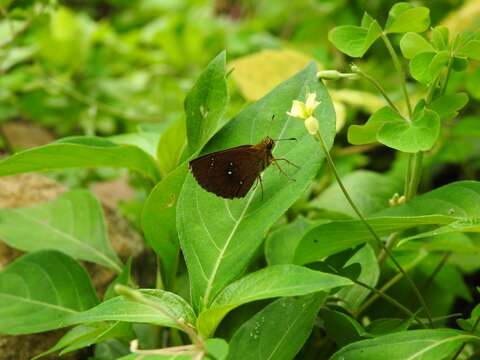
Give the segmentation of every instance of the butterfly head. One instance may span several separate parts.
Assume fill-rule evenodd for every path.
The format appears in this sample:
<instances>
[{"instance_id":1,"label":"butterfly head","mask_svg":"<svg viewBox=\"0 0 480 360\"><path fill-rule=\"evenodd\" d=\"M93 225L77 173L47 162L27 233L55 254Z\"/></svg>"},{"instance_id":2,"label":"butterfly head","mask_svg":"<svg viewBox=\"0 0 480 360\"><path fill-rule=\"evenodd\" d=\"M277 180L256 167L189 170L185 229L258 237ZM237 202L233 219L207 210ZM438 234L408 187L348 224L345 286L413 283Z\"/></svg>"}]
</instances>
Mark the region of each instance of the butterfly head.
<instances>
[{"instance_id":1,"label":"butterfly head","mask_svg":"<svg viewBox=\"0 0 480 360\"><path fill-rule=\"evenodd\" d=\"M266 149L270 151L274 148L275 144L275 141L271 138L267 136L263 141L263 143Z\"/></svg>"}]
</instances>

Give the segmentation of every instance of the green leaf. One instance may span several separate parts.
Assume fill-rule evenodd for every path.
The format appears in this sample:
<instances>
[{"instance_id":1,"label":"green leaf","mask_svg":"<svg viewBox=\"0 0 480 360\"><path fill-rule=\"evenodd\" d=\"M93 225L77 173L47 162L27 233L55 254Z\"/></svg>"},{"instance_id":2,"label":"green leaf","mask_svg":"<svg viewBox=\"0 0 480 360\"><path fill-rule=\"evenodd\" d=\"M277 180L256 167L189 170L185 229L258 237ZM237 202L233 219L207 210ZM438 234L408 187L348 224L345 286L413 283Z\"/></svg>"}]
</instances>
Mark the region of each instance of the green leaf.
<instances>
[{"instance_id":1,"label":"green leaf","mask_svg":"<svg viewBox=\"0 0 480 360\"><path fill-rule=\"evenodd\" d=\"M312 262L319 261L329 256L354 247L365 242L371 242L372 246L377 246L372 236L363 223L358 220L343 220L341 221L334 221L327 224L321 225L309 231L302 239L296 250L294 259L296 264L307 264ZM384 236L394 232L403 230L423 225L447 224L454 220L451 217L438 215L429 215L431 216L405 217L398 216L384 217L376 217L368 219L368 222L379 236Z\"/></svg>"},{"instance_id":2,"label":"green leaf","mask_svg":"<svg viewBox=\"0 0 480 360\"><path fill-rule=\"evenodd\" d=\"M398 332L402 332L408 330L412 322L413 318L404 319L390 318L382 318L380 319L375 319L366 327L366 331L370 334L374 336L380 336L392 333Z\"/></svg>"},{"instance_id":3,"label":"green leaf","mask_svg":"<svg viewBox=\"0 0 480 360\"><path fill-rule=\"evenodd\" d=\"M325 308L320 311L320 317L323 318L325 330L328 336L333 339L338 346L342 347L356 341L360 340L362 336L366 335L366 333L362 326L352 317L342 312Z\"/></svg>"},{"instance_id":4,"label":"green leaf","mask_svg":"<svg viewBox=\"0 0 480 360\"><path fill-rule=\"evenodd\" d=\"M400 33L413 32L418 33L426 31L430 25L430 10L425 7L414 7L407 3L398 3L393 6L389 12L389 16L386 23L385 30L386 33Z\"/></svg>"},{"instance_id":5,"label":"green leaf","mask_svg":"<svg viewBox=\"0 0 480 360\"><path fill-rule=\"evenodd\" d=\"M440 120L438 115L433 110L425 109L415 114L411 122L402 121L390 122L385 123L379 131L377 135L378 141L389 147L403 152L414 153L421 151L426 151L431 149L437 140L440 130Z\"/></svg>"},{"instance_id":6,"label":"green leaf","mask_svg":"<svg viewBox=\"0 0 480 360\"><path fill-rule=\"evenodd\" d=\"M25 251L34 251L48 249L53 249L61 251L77 259L89 261L105 266L119 272L123 269L120 261L109 243L101 206L94 196L86 190L76 190L64 194L55 200L28 208L0 209L0 237L12 247Z\"/></svg>"},{"instance_id":7,"label":"green leaf","mask_svg":"<svg viewBox=\"0 0 480 360\"><path fill-rule=\"evenodd\" d=\"M348 279L340 276L324 273L295 265L274 265L250 274L228 285L214 300L211 306L200 314L197 324L200 333L207 336L213 333L217 326L226 314L233 309L243 304L251 302L275 297L298 296L331 289L337 287L350 285L353 283Z\"/></svg>"},{"instance_id":8,"label":"green leaf","mask_svg":"<svg viewBox=\"0 0 480 360\"><path fill-rule=\"evenodd\" d=\"M166 176L175 169L179 164L186 145L186 126L185 119L182 118L172 124L161 136L158 145L156 153L159 165L159 167L162 177Z\"/></svg>"},{"instance_id":9,"label":"green leaf","mask_svg":"<svg viewBox=\"0 0 480 360\"><path fill-rule=\"evenodd\" d=\"M467 94L463 92L451 94L446 94L439 97L430 104L429 108L437 113L440 119L442 120L450 118L455 117L462 108L467 104L469 99Z\"/></svg>"},{"instance_id":10,"label":"green leaf","mask_svg":"<svg viewBox=\"0 0 480 360\"><path fill-rule=\"evenodd\" d=\"M416 55L427 52L434 52L435 50L431 44L422 36L416 33L412 32L407 32L402 38L400 42L400 48L404 57L407 59L413 59Z\"/></svg>"},{"instance_id":11,"label":"green leaf","mask_svg":"<svg viewBox=\"0 0 480 360\"><path fill-rule=\"evenodd\" d=\"M440 51L433 57L429 65L428 69L430 73L432 79L435 79L448 64L450 59L451 54L447 51Z\"/></svg>"},{"instance_id":12,"label":"green leaf","mask_svg":"<svg viewBox=\"0 0 480 360\"><path fill-rule=\"evenodd\" d=\"M473 40L473 39L465 43L460 49L456 51L456 55L465 57L476 60L480 60L480 40Z\"/></svg>"},{"instance_id":13,"label":"green leaf","mask_svg":"<svg viewBox=\"0 0 480 360\"><path fill-rule=\"evenodd\" d=\"M216 131L227 105L227 88L225 68L226 58L226 54L224 50L215 58L210 63L204 70L195 84L188 94L185 100L186 126L189 154L192 154L201 149Z\"/></svg>"},{"instance_id":14,"label":"green leaf","mask_svg":"<svg viewBox=\"0 0 480 360\"><path fill-rule=\"evenodd\" d=\"M432 75L430 71L430 65L432 61L436 54L435 52L427 52L418 54L412 58L409 64L410 73L414 79L418 81L423 84L429 84L433 79Z\"/></svg>"},{"instance_id":15,"label":"green leaf","mask_svg":"<svg viewBox=\"0 0 480 360\"><path fill-rule=\"evenodd\" d=\"M465 71L468 67L469 63L468 58L455 56L454 58L453 56L453 60L451 65L453 70L458 72Z\"/></svg>"},{"instance_id":16,"label":"green leaf","mask_svg":"<svg viewBox=\"0 0 480 360\"><path fill-rule=\"evenodd\" d=\"M228 200L220 198L200 187L191 174L188 174L180 195L177 207L177 226L180 242L187 264L191 285L192 300L196 309L208 306L217 293L234 279L240 275L261 243L265 233L305 190L322 163L323 155L318 145L311 136L307 134L301 121L286 116L294 98L303 100L306 92L315 92L322 105L316 109L316 117L322 120L320 130L330 148L335 131L333 106L324 85L316 79L316 67L312 64L304 70L280 85L262 99L246 108L231 121L212 140L207 147L206 153L244 144L257 143L268 134L271 138L296 137L296 142L279 142L275 147L273 155L277 158L286 157L298 166L285 168L289 176L294 177L296 181L292 181L272 167L267 168L262 174L263 184L263 194L260 187L251 190L244 199ZM271 122L272 114L276 114L275 121Z\"/></svg>"},{"instance_id":17,"label":"green leaf","mask_svg":"<svg viewBox=\"0 0 480 360\"><path fill-rule=\"evenodd\" d=\"M346 268L354 264L359 264L361 268L360 274L357 278L357 280L374 288L377 284L380 276L380 271L375 252L369 244L366 244L361 248L345 263L344 268ZM345 304L345 307L353 312L360 306L370 293L370 291L359 285L354 284L353 286L342 288L336 295L341 298Z\"/></svg>"},{"instance_id":18,"label":"green leaf","mask_svg":"<svg viewBox=\"0 0 480 360\"><path fill-rule=\"evenodd\" d=\"M405 121L402 116L390 107L386 106L378 110L373 114L372 114L364 125L351 125L348 130L348 139L349 143L356 145L360 145L372 143L377 142L377 134L379 130L385 123L390 122L394 122Z\"/></svg>"},{"instance_id":19,"label":"green leaf","mask_svg":"<svg viewBox=\"0 0 480 360\"><path fill-rule=\"evenodd\" d=\"M175 279L179 248L178 236L176 226L176 207L179 194L188 170L187 164L183 164L158 183L151 192L146 201L142 213L142 227L147 244L153 249L161 261L163 276L168 289Z\"/></svg>"},{"instance_id":20,"label":"green leaf","mask_svg":"<svg viewBox=\"0 0 480 360\"><path fill-rule=\"evenodd\" d=\"M173 354L164 355L146 354L131 354L117 359L119 360L195 360L196 355L186 354L188 355L175 353Z\"/></svg>"},{"instance_id":21,"label":"green leaf","mask_svg":"<svg viewBox=\"0 0 480 360\"><path fill-rule=\"evenodd\" d=\"M135 146L129 145L118 145L106 139L95 137L69 137L57 141L47 145L38 147L20 152L0 161L0 176L11 175L21 173L37 171L44 171L57 169L87 167L86 168L103 166L104 167L127 168L138 172L148 177L154 181L160 178L155 160L142 150Z\"/></svg>"},{"instance_id":22,"label":"green leaf","mask_svg":"<svg viewBox=\"0 0 480 360\"><path fill-rule=\"evenodd\" d=\"M98 300L87 273L78 263L66 255L56 251L42 251L22 256L6 267L0 274L0 333L14 335L42 332L67 326L63 321L70 315L89 309L97 304Z\"/></svg>"},{"instance_id":23,"label":"green leaf","mask_svg":"<svg viewBox=\"0 0 480 360\"><path fill-rule=\"evenodd\" d=\"M447 27L443 26L437 26L432 29L432 40L431 38L432 43L436 50L440 51L447 50L448 50L449 40L449 30Z\"/></svg>"},{"instance_id":24,"label":"green leaf","mask_svg":"<svg viewBox=\"0 0 480 360\"><path fill-rule=\"evenodd\" d=\"M474 326L480 316L480 304L479 304L475 306L475 307L472 311L469 319L458 319L457 322L460 327L464 330L470 332L472 332ZM474 333L475 335L480 336L480 328L477 324L477 326Z\"/></svg>"},{"instance_id":25,"label":"green leaf","mask_svg":"<svg viewBox=\"0 0 480 360\"><path fill-rule=\"evenodd\" d=\"M336 352L331 358L331 360L382 360L386 358L393 359L410 359L435 360L445 358L449 358L461 345L465 341L478 339L474 337L457 330L447 329L435 329L433 330L414 330L395 333L377 337L373 339L363 340L349 345Z\"/></svg>"},{"instance_id":26,"label":"green leaf","mask_svg":"<svg viewBox=\"0 0 480 360\"><path fill-rule=\"evenodd\" d=\"M58 354L60 355L99 343L112 338L126 338L128 341L136 337L130 328L130 324L118 322L113 323L105 323L82 325L77 326L68 331L55 345L46 351L34 357L33 360L43 357L51 353L63 350Z\"/></svg>"},{"instance_id":27,"label":"green leaf","mask_svg":"<svg viewBox=\"0 0 480 360\"><path fill-rule=\"evenodd\" d=\"M289 264L293 263L294 254L299 242L307 231L314 226L319 224L319 222L312 222L301 216L298 216L293 222L286 224L271 232L267 238L265 244L265 255L268 265Z\"/></svg>"},{"instance_id":28,"label":"green leaf","mask_svg":"<svg viewBox=\"0 0 480 360\"><path fill-rule=\"evenodd\" d=\"M373 215L368 221L380 236L422 225L446 225L461 220L476 219L480 218L480 211L477 205L480 200L480 183L472 181L463 181L449 184L422 195L403 205L387 209ZM365 225L358 220L350 220L348 221L336 221L316 227L309 231L300 242L295 255L295 263L302 264L318 261L331 255L353 247L359 244L373 240Z\"/></svg>"},{"instance_id":29,"label":"green leaf","mask_svg":"<svg viewBox=\"0 0 480 360\"><path fill-rule=\"evenodd\" d=\"M159 141L159 134L154 132L139 132L135 133L126 133L108 137L107 140L112 142L118 145L130 145L138 148L142 150L153 158L157 157L156 156L157 148Z\"/></svg>"},{"instance_id":30,"label":"green leaf","mask_svg":"<svg viewBox=\"0 0 480 360\"><path fill-rule=\"evenodd\" d=\"M317 313L325 297L322 293L295 298L283 298L271 303L242 325L235 333L230 342L230 351L227 360L262 360L266 359L289 360L294 358L308 338L312 330Z\"/></svg>"},{"instance_id":31,"label":"green leaf","mask_svg":"<svg viewBox=\"0 0 480 360\"><path fill-rule=\"evenodd\" d=\"M229 351L229 346L227 342L223 339L217 338L206 339L205 343L206 349L207 347L207 352L209 356L216 360L222 360L226 359L227 356Z\"/></svg>"},{"instance_id":32,"label":"green leaf","mask_svg":"<svg viewBox=\"0 0 480 360\"><path fill-rule=\"evenodd\" d=\"M373 19L365 12L361 27L357 26L348 25L336 27L330 31L328 35L329 41L333 43L336 48L342 52L352 57L362 57L377 39L381 36L382 30L377 21Z\"/></svg>"},{"instance_id":33,"label":"green leaf","mask_svg":"<svg viewBox=\"0 0 480 360\"><path fill-rule=\"evenodd\" d=\"M369 215L388 207L388 201L394 193L400 193L402 184L397 179L381 174L370 171L358 170L350 173L343 177L342 181L350 196L363 215ZM346 199L337 183L333 183L315 199L310 202L310 206L342 214L355 218L356 214Z\"/></svg>"},{"instance_id":34,"label":"green leaf","mask_svg":"<svg viewBox=\"0 0 480 360\"><path fill-rule=\"evenodd\" d=\"M93 323L105 321L117 321L147 323L168 327L178 328L177 323L171 318L181 319L192 326L195 324L196 318L194 312L186 301L182 298L175 294L165 291L153 289L144 289L140 290L145 298L155 303L155 307L134 301L125 299L122 295L110 299L86 311L69 316L64 321L66 325L83 324Z\"/></svg>"}]
</instances>

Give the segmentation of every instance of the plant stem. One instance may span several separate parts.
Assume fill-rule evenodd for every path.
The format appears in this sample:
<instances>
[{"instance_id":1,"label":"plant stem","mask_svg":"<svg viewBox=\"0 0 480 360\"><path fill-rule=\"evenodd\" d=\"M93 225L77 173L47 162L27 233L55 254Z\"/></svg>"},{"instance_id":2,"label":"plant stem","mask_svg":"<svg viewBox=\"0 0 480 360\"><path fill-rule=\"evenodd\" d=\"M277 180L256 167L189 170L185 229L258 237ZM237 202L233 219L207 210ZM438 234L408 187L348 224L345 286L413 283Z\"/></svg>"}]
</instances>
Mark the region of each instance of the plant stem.
<instances>
[{"instance_id":1,"label":"plant stem","mask_svg":"<svg viewBox=\"0 0 480 360\"><path fill-rule=\"evenodd\" d=\"M373 84L382 95L385 99L391 108L395 110L396 112L400 114L399 110L382 87L378 81L371 76L361 71L357 66L354 71L359 75Z\"/></svg>"},{"instance_id":2,"label":"plant stem","mask_svg":"<svg viewBox=\"0 0 480 360\"><path fill-rule=\"evenodd\" d=\"M400 76L400 81L406 104L407 105L409 121L411 121L412 115L412 108L406 87L405 74L402 67L397 54L386 34L383 32L381 36L392 59L393 64L397 71Z\"/></svg>"},{"instance_id":3,"label":"plant stem","mask_svg":"<svg viewBox=\"0 0 480 360\"><path fill-rule=\"evenodd\" d=\"M357 280L352 280L354 283L367 289L373 292L378 296L383 298L402 311L409 316L414 318L421 325L425 328L427 328L427 327L421 319L417 317L418 316L393 298L383 292L376 289L370 286L369 285Z\"/></svg>"},{"instance_id":4,"label":"plant stem","mask_svg":"<svg viewBox=\"0 0 480 360\"><path fill-rule=\"evenodd\" d=\"M420 293L412 279L405 271L403 268L393 256L389 249L388 249L372 227L366 220L351 198L343 184L334 164L323 138L318 131L315 136L315 137L320 143L328 164L332 171L346 199L359 218L377 242L379 246L383 248L388 256L392 259L392 261L401 273L403 274L410 284L424 310L429 321L430 326L433 328L433 324L431 315L427 305L423 297Z\"/></svg>"},{"instance_id":5,"label":"plant stem","mask_svg":"<svg viewBox=\"0 0 480 360\"><path fill-rule=\"evenodd\" d=\"M410 179L410 183L409 184L407 193L405 195L407 201L416 196L420 182L421 178L422 169L423 155L423 151L418 151L420 152L415 153L413 157L412 172Z\"/></svg>"},{"instance_id":6,"label":"plant stem","mask_svg":"<svg viewBox=\"0 0 480 360\"><path fill-rule=\"evenodd\" d=\"M436 276L441 270L446 263L451 254L450 250L444 254L444 255L433 271L421 286L422 290L428 287L433 281Z\"/></svg>"},{"instance_id":7,"label":"plant stem","mask_svg":"<svg viewBox=\"0 0 480 360\"><path fill-rule=\"evenodd\" d=\"M445 93L448 82L451 74L451 70L453 61L453 56L451 55L449 59L449 61L447 65L447 72L441 87L440 94L442 95Z\"/></svg>"}]
</instances>

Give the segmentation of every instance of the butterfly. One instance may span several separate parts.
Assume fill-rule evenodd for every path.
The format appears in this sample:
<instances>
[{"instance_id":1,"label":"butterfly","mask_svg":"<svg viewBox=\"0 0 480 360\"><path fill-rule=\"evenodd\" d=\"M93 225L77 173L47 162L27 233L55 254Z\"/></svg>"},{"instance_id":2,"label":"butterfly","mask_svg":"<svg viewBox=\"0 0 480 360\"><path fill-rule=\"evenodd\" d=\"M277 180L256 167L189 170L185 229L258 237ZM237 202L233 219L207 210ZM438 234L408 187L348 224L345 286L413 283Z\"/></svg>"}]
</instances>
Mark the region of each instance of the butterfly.
<instances>
[{"instance_id":1,"label":"butterfly","mask_svg":"<svg viewBox=\"0 0 480 360\"><path fill-rule=\"evenodd\" d=\"M270 164L274 163L282 173L289 177L281 168L276 161L282 160L296 167L299 167L285 159L275 158L272 153L276 141L267 136L262 141L255 145L243 145L204 155L190 161L189 166L195 179L202 188L221 197L229 199L245 197L256 181L260 182L263 197L263 185L261 181L261 174ZM294 138L288 139L278 139L281 140L297 140Z\"/></svg>"}]
</instances>

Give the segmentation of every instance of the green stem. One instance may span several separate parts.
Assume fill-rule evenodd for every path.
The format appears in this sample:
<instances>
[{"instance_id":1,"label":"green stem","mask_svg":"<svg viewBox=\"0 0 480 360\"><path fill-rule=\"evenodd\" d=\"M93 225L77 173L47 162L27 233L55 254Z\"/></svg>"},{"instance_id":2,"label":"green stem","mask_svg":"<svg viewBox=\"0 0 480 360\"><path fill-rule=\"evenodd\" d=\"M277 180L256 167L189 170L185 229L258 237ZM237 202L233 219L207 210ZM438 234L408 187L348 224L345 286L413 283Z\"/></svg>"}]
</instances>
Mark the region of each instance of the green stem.
<instances>
[{"instance_id":1,"label":"green stem","mask_svg":"<svg viewBox=\"0 0 480 360\"><path fill-rule=\"evenodd\" d=\"M355 70L352 70L356 73L365 79L372 83L373 86L377 88L377 89L382 95L385 99L391 108L395 110L398 114L401 114L399 110L393 102L377 80L371 76L367 74L362 71L357 67L355 67Z\"/></svg>"},{"instance_id":2,"label":"green stem","mask_svg":"<svg viewBox=\"0 0 480 360\"><path fill-rule=\"evenodd\" d=\"M409 187L411 182L412 172L412 167L414 155L410 153L409 155L408 153L408 159L406 172L405 176L404 193L404 194L406 198L409 191Z\"/></svg>"},{"instance_id":3,"label":"green stem","mask_svg":"<svg viewBox=\"0 0 480 360\"><path fill-rule=\"evenodd\" d=\"M408 190L406 194L406 201L408 201L412 198L416 196L420 182L421 178L422 168L423 156L424 152L420 151L415 153L413 157L412 173L411 175L410 182L408 186Z\"/></svg>"},{"instance_id":4,"label":"green stem","mask_svg":"<svg viewBox=\"0 0 480 360\"><path fill-rule=\"evenodd\" d=\"M451 55L449 59L449 61L447 65L447 72L443 82L442 85L440 93L442 95L445 93L448 82L451 74L451 70L453 62L453 56Z\"/></svg>"},{"instance_id":5,"label":"green stem","mask_svg":"<svg viewBox=\"0 0 480 360\"><path fill-rule=\"evenodd\" d=\"M354 283L367 289L373 292L378 296L383 298L402 311L407 315L414 318L421 325L425 328L427 328L427 327L421 319L414 313L393 298L386 294L370 286L369 285L357 280L352 280Z\"/></svg>"},{"instance_id":6,"label":"green stem","mask_svg":"<svg viewBox=\"0 0 480 360\"><path fill-rule=\"evenodd\" d=\"M392 261L401 273L403 274L410 284L424 310L429 321L430 326L433 328L433 324L431 315L427 305L423 297L420 293L412 279L405 271L403 268L393 256L389 249L388 249L372 227L366 220L351 198L348 192L344 186L334 164L323 138L318 131L315 136L315 137L320 143L328 164L332 171L346 199L359 218L377 242L379 246L383 248Z\"/></svg>"},{"instance_id":7,"label":"green stem","mask_svg":"<svg viewBox=\"0 0 480 360\"><path fill-rule=\"evenodd\" d=\"M400 76L400 80L403 94L404 96L408 111L409 121L411 121L412 115L412 108L408 94L406 86L405 74L402 67L397 54L386 34L382 33L381 36L392 59L393 64L396 70Z\"/></svg>"}]
</instances>

